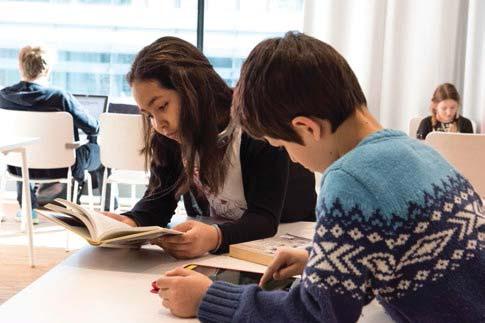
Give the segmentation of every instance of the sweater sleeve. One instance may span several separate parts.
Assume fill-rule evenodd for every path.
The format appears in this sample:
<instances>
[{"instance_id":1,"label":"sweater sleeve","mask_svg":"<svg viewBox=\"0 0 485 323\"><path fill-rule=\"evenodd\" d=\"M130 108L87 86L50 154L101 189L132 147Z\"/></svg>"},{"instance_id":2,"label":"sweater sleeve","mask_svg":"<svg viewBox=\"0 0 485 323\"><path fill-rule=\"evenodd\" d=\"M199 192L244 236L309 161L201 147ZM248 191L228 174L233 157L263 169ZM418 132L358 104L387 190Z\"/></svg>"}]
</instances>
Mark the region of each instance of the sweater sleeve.
<instances>
[{"instance_id":1,"label":"sweater sleeve","mask_svg":"<svg viewBox=\"0 0 485 323\"><path fill-rule=\"evenodd\" d=\"M418 139L424 140L428 134L432 131L431 123L431 119L430 117L426 117L421 121L417 130L416 137Z\"/></svg>"},{"instance_id":2,"label":"sweater sleeve","mask_svg":"<svg viewBox=\"0 0 485 323\"><path fill-rule=\"evenodd\" d=\"M239 220L219 225L222 235L222 241L217 253L227 252L231 244L260 239L272 236L276 233L279 224L284 202L286 195L289 165L287 155L285 151L275 148L264 142L242 137L247 141L241 143L241 164L243 181L245 196L247 204L247 209Z\"/></svg>"},{"instance_id":3,"label":"sweater sleeve","mask_svg":"<svg viewBox=\"0 0 485 323\"><path fill-rule=\"evenodd\" d=\"M173 171L170 171L166 168L159 167L151 169L151 173L157 172L163 180L162 185L154 192L150 194L146 192L141 200L138 201L130 211L122 214L131 218L136 222L138 226L159 226L166 227L170 221L175 211L178 202L175 196L175 192L173 188L176 180L176 176Z\"/></svg>"},{"instance_id":4,"label":"sweater sleeve","mask_svg":"<svg viewBox=\"0 0 485 323\"><path fill-rule=\"evenodd\" d=\"M459 118L462 119L460 130L461 133L474 133L472 124L470 120L466 118L462 117Z\"/></svg>"},{"instance_id":5,"label":"sweater sleeve","mask_svg":"<svg viewBox=\"0 0 485 323\"><path fill-rule=\"evenodd\" d=\"M65 111L69 112L73 116L73 120L75 127L82 129L87 135L96 135L99 131L99 123L94 117L90 115L84 110L82 108L77 100L70 94L64 93L63 97L64 99L63 103L65 107Z\"/></svg>"},{"instance_id":6,"label":"sweater sleeve","mask_svg":"<svg viewBox=\"0 0 485 323\"><path fill-rule=\"evenodd\" d=\"M383 241L383 237L368 235L366 226L356 227L350 225L352 216L356 216L360 205L375 205L376 200L363 185L350 175L337 170L326 176L317 207L318 220L309 259L303 274L301 283L289 292L267 292L254 285L238 286L222 282L213 283L204 297L198 310L199 319L204 322L261 322L265 321L278 322L356 322L361 314L362 307L370 302L374 296L373 288L374 284L373 277L378 266L383 275L391 275L393 268L385 259L372 259L373 255L379 255L379 250L373 242Z\"/></svg>"}]
</instances>

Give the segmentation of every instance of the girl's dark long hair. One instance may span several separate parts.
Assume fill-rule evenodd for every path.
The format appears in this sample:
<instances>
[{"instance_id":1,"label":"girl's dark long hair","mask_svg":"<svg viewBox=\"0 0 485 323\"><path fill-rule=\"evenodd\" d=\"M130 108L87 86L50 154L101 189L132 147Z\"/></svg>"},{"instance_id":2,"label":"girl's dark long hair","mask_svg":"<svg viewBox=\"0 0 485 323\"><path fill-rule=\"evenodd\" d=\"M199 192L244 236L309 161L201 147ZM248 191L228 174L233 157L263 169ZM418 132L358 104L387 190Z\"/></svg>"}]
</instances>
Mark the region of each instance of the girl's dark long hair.
<instances>
[{"instance_id":1,"label":"girl's dark long hair","mask_svg":"<svg viewBox=\"0 0 485 323\"><path fill-rule=\"evenodd\" d=\"M170 177L176 177L174 187L165 187L170 191L175 190L177 196L186 192L192 183L194 172L194 167L199 167L200 182L208 187L212 193L217 194L223 185L229 161L226 151L229 142L232 136L227 136L222 139L219 135L230 122L230 109L232 97L232 90L215 71L205 56L193 45L181 39L174 37L162 37L141 50L136 57L127 76L128 84L141 81L156 81L161 87L177 91L180 97L181 107L178 133L180 140L180 144L156 132L153 128L148 118L144 117L145 143L143 150L147 169L150 164L151 176L147 194L154 194L167 181L175 181L160 177L158 169L169 167L171 171Z\"/></svg>"}]
</instances>

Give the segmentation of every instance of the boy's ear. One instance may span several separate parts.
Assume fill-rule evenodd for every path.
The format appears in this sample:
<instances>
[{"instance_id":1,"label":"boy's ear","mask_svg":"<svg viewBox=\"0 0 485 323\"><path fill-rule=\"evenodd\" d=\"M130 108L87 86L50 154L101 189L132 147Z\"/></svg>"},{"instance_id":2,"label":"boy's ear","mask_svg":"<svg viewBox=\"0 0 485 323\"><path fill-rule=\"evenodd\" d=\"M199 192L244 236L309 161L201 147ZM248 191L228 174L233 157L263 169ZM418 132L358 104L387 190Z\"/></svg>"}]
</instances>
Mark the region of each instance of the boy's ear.
<instances>
[{"instance_id":1,"label":"boy's ear","mask_svg":"<svg viewBox=\"0 0 485 323\"><path fill-rule=\"evenodd\" d=\"M319 141L323 136L325 131L326 123L318 119L314 119L307 117L302 116L298 116L292 119L291 123L294 129L302 136L305 134L311 136L314 140Z\"/></svg>"}]
</instances>

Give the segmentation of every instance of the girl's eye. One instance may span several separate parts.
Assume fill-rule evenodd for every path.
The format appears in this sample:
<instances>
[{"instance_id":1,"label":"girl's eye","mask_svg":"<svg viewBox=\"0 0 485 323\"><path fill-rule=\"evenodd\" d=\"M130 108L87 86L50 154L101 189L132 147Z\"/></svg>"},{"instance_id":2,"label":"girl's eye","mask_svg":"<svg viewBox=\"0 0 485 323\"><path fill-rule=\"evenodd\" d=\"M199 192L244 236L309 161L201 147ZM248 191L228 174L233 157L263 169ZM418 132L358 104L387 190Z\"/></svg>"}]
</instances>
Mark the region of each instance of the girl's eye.
<instances>
[{"instance_id":1,"label":"girl's eye","mask_svg":"<svg viewBox=\"0 0 485 323\"><path fill-rule=\"evenodd\" d=\"M169 103L166 103L161 106L159 108L160 111L163 111L167 108L168 104Z\"/></svg>"}]
</instances>

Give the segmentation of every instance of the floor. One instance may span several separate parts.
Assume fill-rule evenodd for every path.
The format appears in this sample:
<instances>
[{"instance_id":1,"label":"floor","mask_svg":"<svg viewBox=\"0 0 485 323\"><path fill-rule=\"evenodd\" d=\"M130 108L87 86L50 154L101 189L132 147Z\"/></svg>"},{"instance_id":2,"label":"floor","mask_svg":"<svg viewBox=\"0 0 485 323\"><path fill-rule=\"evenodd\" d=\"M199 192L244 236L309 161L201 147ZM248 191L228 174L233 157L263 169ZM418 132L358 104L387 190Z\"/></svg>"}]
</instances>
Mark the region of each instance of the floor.
<instances>
[{"instance_id":1,"label":"floor","mask_svg":"<svg viewBox=\"0 0 485 323\"><path fill-rule=\"evenodd\" d=\"M42 219L40 224L34 226L34 250L35 268L31 268L29 264L27 241L26 233L20 231L20 223L15 221L15 215L18 209L18 205L16 201L10 200L2 200L0 203L0 213L5 216L5 221L0 224L0 304L4 302L31 283L51 268L87 243L83 240L73 235L69 235L69 251L66 251L66 231L61 228Z\"/></svg>"}]
</instances>

